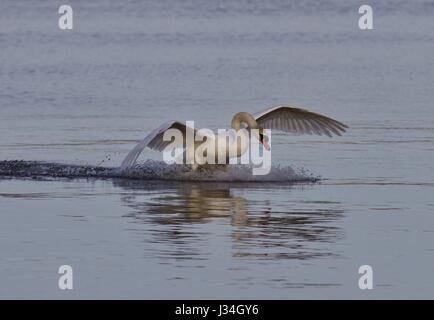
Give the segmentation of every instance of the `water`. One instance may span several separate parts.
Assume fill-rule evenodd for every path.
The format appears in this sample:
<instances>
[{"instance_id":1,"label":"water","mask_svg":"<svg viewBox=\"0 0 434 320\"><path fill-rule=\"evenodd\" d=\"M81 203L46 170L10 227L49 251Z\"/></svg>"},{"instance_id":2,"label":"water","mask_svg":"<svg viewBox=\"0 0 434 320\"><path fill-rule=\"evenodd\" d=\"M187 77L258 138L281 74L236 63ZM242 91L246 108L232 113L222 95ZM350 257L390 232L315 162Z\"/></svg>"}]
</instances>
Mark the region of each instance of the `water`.
<instances>
[{"instance_id":1,"label":"water","mask_svg":"<svg viewBox=\"0 0 434 320\"><path fill-rule=\"evenodd\" d=\"M15 160L32 161L33 172L26 169L17 177L3 175L0 181L0 298L11 298L433 298L434 230L434 129L432 84L434 77L434 5L427 1L370 1L374 9L374 31L361 32L357 27L359 1L251 1L125 1L74 1L74 32L61 32L57 26L59 0L29 4L25 1L2 1L0 9L0 166L3 170ZM197 127L226 128L237 111L256 112L268 106L291 103L335 118L351 126L343 137L334 138L287 135L273 132L272 164L284 170L282 182L161 181L148 179L154 167L145 167L143 179L130 180L112 174L136 141L168 119L194 120ZM59 265L70 264L74 271L74 291L60 291L57 286ZM358 289L358 267L367 264L374 269L374 290ZM146 150L141 159L162 160L157 153Z\"/></svg>"}]
</instances>

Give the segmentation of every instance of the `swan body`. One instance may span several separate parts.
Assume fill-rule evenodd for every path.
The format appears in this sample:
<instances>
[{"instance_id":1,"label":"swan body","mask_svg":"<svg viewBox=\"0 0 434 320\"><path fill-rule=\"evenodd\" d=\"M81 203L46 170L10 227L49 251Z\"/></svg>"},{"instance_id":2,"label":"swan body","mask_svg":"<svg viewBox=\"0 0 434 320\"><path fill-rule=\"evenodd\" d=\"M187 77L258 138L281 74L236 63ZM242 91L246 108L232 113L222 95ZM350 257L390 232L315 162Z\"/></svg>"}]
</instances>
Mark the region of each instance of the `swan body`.
<instances>
[{"instance_id":1,"label":"swan body","mask_svg":"<svg viewBox=\"0 0 434 320\"><path fill-rule=\"evenodd\" d=\"M207 154L206 159L213 159L213 163L220 163L219 158L220 157L224 163L228 163L231 157L239 157L246 153L250 145L249 142L249 134L248 130L238 130L236 133L234 130L230 130L226 135L218 135L210 134L205 137L209 140L211 140L211 148L207 148L206 152ZM197 145L193 148L186 148L185 153L185 164L193 164L193 168L197 168L197 164L205 164L206 160L200 158L201 152L195 152L202 147ZM237 140L239 136L240 140Z\"/></svg>"},{"instance_id":2,"label":"swan body","mask_svg":"<svg viewBox=\"0 0 434 320\"><path fill-rule=\"evenodd\" d=\"M294 107L282 106L276 106L254 114L243 112L235 114L230 124L233 130L229 131L228 139L223 135L216 135L206 130L198 130L184 123L172 120L164 123L149 134L132 149L122 162L121 170L126 170L134 165L142 151L147 147L162 152L170 143L174 147L185 149L183 155L186 164L191 164L193 170L206 163L206 159L202 158L198 158L197 150L203 147L203 143L212 143L213 148L207 148L206 158L216 159L214 163L220 163L217 159L225 159L227 164L231 157L239 157L246 153L249 147L249 138L254 135L263 145L267 149L269 150L268 139L263 132L264 128L298 134L308 134L325 135L329 137L336 135L340 136L349 127L338 121L314 112ZM177 129L183 134L183 141L176 144L170 140L164 139L164 134L171 129ZM190 144L185 143L189 136L195 136L194 142Z\"/></svg>"}]
</instances>

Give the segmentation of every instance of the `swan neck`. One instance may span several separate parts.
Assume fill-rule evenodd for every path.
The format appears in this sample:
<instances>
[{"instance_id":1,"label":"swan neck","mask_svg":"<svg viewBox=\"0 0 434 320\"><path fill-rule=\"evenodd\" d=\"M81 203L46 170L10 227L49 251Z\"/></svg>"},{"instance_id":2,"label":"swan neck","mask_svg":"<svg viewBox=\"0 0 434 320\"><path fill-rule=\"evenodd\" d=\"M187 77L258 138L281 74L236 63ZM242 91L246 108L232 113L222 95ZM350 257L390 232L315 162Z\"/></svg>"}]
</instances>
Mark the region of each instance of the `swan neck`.
<instances>
[{"instance_id":1,"label":"swan neck","mask_svg":"<svg viewBox=\"0 0 434 320\"><path fill-rule=\"evenodd\" d=\"M235 114L232 120L231 127L236 130L238 131L240 129L241 123L246 123L249 129L254 129L258 127L257 123L254 117L250 114L246 112L240 112L236 114Z\"/></svg>"}]
</instances>

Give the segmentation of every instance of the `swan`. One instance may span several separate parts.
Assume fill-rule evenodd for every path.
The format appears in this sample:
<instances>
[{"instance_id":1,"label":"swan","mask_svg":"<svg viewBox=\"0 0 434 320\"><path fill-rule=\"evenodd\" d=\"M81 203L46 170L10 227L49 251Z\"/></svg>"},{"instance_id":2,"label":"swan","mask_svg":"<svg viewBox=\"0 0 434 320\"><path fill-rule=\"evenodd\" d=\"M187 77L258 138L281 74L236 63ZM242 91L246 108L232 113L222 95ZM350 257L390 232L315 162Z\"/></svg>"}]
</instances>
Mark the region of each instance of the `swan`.
<instances>
[{"instance_id":1,"label":"swan","mask_svg":"<svg viewBox=\"0 0 434 320\"><path fill-rule=\"evenodd\" d=\"M266 150L270 150L269 140L267 135L265 134L264 129L277 130L298 134L308 134L325 135L332 138L333 134L340 136L345 131L348 126L338 121L320 114L296 107L284 106L272 107L260 112L252 114L245 112L239 112L234 115L231 124L232 131L243 137L240 142L234 137L229 137L229 143L226 143L226 137L224 137L225 143L215 142L215 148L210 156L215 158L222 157L228 160L231 157L241 157L248 149L250 136L255 136ZM150 133L130 151L121 164L121 170L126 170L134 165L142 151L147 147L161 152L174 141L163 139L164 133L170 129L177 129L182 133L184 140L183 144L177 146L184 148L185 163L190 163L193 170L198 168L206 161L203 159L198 159L195 155L195 151L205 139L215 139L219 140L221 136L216 136L196 129L184 123L172 120L164 123ZM186 146L185 142L187 134L196 134L196 140L191 148Z\"/></svg>"}]
</instances>

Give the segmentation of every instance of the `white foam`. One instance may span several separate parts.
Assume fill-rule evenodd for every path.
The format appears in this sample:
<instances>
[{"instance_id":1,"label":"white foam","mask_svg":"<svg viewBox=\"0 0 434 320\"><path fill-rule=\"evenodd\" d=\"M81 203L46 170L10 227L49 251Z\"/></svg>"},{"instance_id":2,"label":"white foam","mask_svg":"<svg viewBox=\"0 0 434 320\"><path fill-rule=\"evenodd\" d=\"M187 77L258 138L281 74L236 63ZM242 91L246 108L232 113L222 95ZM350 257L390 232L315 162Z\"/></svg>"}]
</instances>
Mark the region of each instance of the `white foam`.
<instances>
[{"instance_id":1,"label":"white foam","mask_svg":"<svg viewBox=\"0 0 434 320\"><path fill-rule=\"evenodd\" d=\"M129 178L140 179L174 180L191 181L235 181L240 182L244 181L249 182L259 181L268 182L287 182L316 181L320 178L311 174L304 170L297 172L289 166L278 165L272 167L268 175L252 175L252 166L244 165L230 165L225 168L221 168L209 170L203 170L191 171L189 166L176 164L167 164L161 161L149 160L138 164L133 167L121 172L121 175Z\"/></svg>"}]
</instances>

